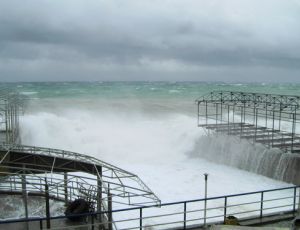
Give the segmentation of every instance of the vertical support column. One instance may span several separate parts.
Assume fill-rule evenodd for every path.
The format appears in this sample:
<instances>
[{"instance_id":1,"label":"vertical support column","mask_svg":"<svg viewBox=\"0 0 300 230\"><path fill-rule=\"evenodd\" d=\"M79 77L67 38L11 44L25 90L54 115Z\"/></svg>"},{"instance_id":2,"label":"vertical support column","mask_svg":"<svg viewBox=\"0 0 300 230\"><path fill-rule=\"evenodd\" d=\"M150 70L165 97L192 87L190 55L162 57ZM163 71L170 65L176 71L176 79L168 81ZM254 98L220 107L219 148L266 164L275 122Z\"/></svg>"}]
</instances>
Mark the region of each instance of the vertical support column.
<instances>
[{"instance_id":1,"label":"vertical support column","mask_svg":"<svg viewBox=\"0 0 300 230\"><path fill-rule=\"evenodd\" d=\"M299 215L300 213L300 188L298 185L297 189L298 187L298 200L297 211L297 215Z\"/></svg>"},{"instance_id":2,"label":"vertical support column","mask_svg":"<svg viewBox=\"0 0 300 230\"><path fill-rule=\"evenodd\" d=\"M205 194L204 207L204 228L205 228L207 227L206 223L207 211L207 184L208 174L206 173L204 174L205 180L205 192L204 196Z\"/></svg>"},{"instance_id":3,"label":"vertical support column","mask_svg":"<svg viewBox=\"0 0 300 230\"><path fill-rule=\"evenodd\" d=\"M255 130L254 143L256 141L257 133L258 118L258 108L256 108L255 111L256 111L255 114Z\"/></svg>"},{"instance_id":4,"label":"vertical support column","mask_svg":"<svg viewBox=\"0 0 300 230\"><path fill-rule=\"evenodd\" d=\"M65 204L67 207L68 203L68 177L67 172L64 172L64 196Z\"/></svg>"},{"instance_id":5,"label":"vertical support column","mask_svg":"<svg viewBox=\"0 0 300 230\"><path fill-rule=\"evenodd\" d=\"M205 111L206 115L205 113L206 119L206 125L208 125L208 104L206 100L205 105Z\"/></svg>"},{"instance_id":6,"label":"vertical support column","mask_svg":"<svg viewBox=\"0 0 300 230\"><path fill-rule=\"evenodd\" d=\"M9 143L9 131L8 116L8 105L6 100L5 103L5 129L6 133L5 131L6 137L6 143Z\"/></svg>"},{"instance_id":7,"label":"vertical support column","mask_svg":"<svg viewBox=\"0 0 300 230\"><path fill-rule=\"evenodd\" d=\"M112 226L112 197L110 191L110 185L108 185L108 223L109 221L108 226L108 230L112 230L113 229Z\"/></svg>"},{"instance_id":8,"label":"vertical support column","mask_svg":"<svg viewBox=\"0 0 300 230\"><path fill-rule=\"evenodd\" d=\"M235 120L235 105L233 105L233 119L232 121L234 124Z\"/></svg>"},{"instance_id":9,"label":"vertical support column","mask_svg":"<svg viewBox=\"0 0 300 230\"><path fill-rule=\"evenodd\" d=\"M241 111L241 115L240 126L240 136L242 136L243 132L243 107L240 107Z\"/></svg>"},{"instance_id":10,"label":"vertical support column","mask_svg":"<svg viewBox=\"0 0 300 230\"><path fill-rule=\"evenodd\" d=\"M294 145L294 140L296 129L296 113L295 111L292 115L292 120L293 118L292 123L292 140L291 147L291 151L293 151Z\"/></svg>"},{"instance_id":11,"label":"vertical support column","mask_svg":"<svg viewBox=\"0 0 300 230\"><path fill-rule=\"evenodd\" d=\"M218 124L218 103L214 104L216 105L216 124Z\"/></svg>"},{"instance_id":12,"label":"vertical support column","mask_svg":"<svg viewBox=\"0 0 300 230\"><path fill-rule=\"evenodd\" d=\"M102 167L99 167L98 170L99 175L97 175L97 212L100 213L102 212L102 179L101 181L102 177ZM99 224L99 229L102 229L103 225L102 224L102 214L99 214L98 217L100 225Z\"/></svg>"},{"instance_id":13,"label":"vertical support column","mask_svg":"<svg viewBox=\"0 0 300 230\"><path fill-rule=\"evenodd\" d=\"M245 121L246 117L246 102L244 102L243 116L243 123L246 123L246 119Z\"/></svg>"},{"instance_id":14,"label":"vertical support column","mask_svg":"<svg viewBox=\"0 0 300 230\"><path fill-rule=\"evenodd\" d=\"M25 218L28 219L28 200L26 184L25 166L23 164L23 170L22 174L23 173L21 177L22 183L22 192L24 207L25 214ZM26 229L28 230L29 228L29 224L26 220Z\"/></svg>"},{"instance_id":15,"label":"vertical support column","mask_svg":"<svg viewBox=\"0 0 300 230\"><path fill-rule=\"evenodd\" d=\"M226 133L230 134L230 128L229 130L230 126L230 105L227 106L228 112L227 111L228 119L227 117L228 128L228 132Z\"/></svg>"},{"instance_id":16,"label":"vertical support column","mask_svg":"<svg viewBox=\"0 0 300 230\"><path fill-rule=\"evenodd\" d=\"M200 111L200 101L198 101L197 106L197 126L199 126L199 125L200 121L199 123Z\"/></svg>"},{"instance_id":17,"label":"vertical support column","mask_svg":"<svg viewBox=\"0 0 300 230\"><path fill-rule=\"evenodd\" d=\"M280 103L280 107L279 118L279 125L278 130L281 130L281 122L282 110L282 106Z\"/></svg>"},{"instance_id":18,"label":"vertical support column","mask_svg":"<svg viewBox=\"0 0 300 230\"><path fill-rule=\"evenodd\" d=\"M221 125L223 122L223 104L221 103L223 103L221 100L220 107L221 107L220 110L220 119L221 123L220 121Z\"/></svg>"},{"instance_id":19,"label":"vertical support column","mask_svg":"<svg viewBox=\"0 0 300 230\"><path fill-rule=\"evenodd\" d=\"M50 219L50 212L49 197L49 190L47 180L45 177L45 193L46 209L46 219L47 225L46 223L47 229L50 229L51 228Z\"/></svg>"},{"instance_id":20,"label":"vertical support column","mask_svg":"<svg viewBox=\"0 0 300 230\"><path fill-rule=\"evenodd\" d=\"M272 120L272 148L274 144L274 138L275 124L275 112L273 109Z\"/></svg>"},{"instance_id":21,"label":"vertical support column","mask_svg":"<svg viewBox=\"0 0 300 230\"><path fill-rule=\"evenodd\" d=\"M266 104L266 109L265 113L266 111L265 116L265 126L267 129L268 121L268 113L267 102Z\"/></svg>"}]
</instances>

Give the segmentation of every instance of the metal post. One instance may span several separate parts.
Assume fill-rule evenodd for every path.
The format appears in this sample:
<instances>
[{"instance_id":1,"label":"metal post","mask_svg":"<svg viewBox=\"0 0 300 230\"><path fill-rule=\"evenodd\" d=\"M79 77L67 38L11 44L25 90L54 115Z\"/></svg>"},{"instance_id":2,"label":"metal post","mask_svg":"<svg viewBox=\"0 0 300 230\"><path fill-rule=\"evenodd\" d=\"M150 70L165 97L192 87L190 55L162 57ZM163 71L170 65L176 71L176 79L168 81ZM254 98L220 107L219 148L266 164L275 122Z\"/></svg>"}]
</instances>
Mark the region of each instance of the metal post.
<instances>
[{"instance_id":1,"label":"metal post","mask_svg":"<svg viewBox=\"0 0 300 230\"><path fill-rule=\"evenodd\" d=\"M297 197L296 192L297 187L294 187L294 191L293 204L293 212L295 216L296 208L296 195Z\"/></svg>"},{"instance_id":2,"label":"metal post","mask_svg":"<svg viewBox=\"0 0 300 230\"><path fill-rule=\"evenodd\" d=\"M264 192L261 192L261 201L260 214L260 218L264 217L263 216L263 208L264 196Z\"/></svg>"},{"instance_id":3,"label":"metal post","mask_svg":"<svg viewBox=\"0 0 300 230\"><path fill-rule=\"evenodd\" d=\"M299 186L297 187L299 190L298 201L298 205L297 210L298 208L297 212L298 216L300 213L300 190Z\"/></svg>"},{"instance_id":4,"label":"metal post","mask_svg":"<svg viewBox=\"0 0 300 230\"><path fill-rule=\"evenodd\" d=\"M207 227L206 222L207 206L207 184L208 174L206 173L204 174L205 182L205 193L204 208L204 228L205 228Z\"/></svg>"},{"instance_id":5,"label":"metal post","mask_svg":"<svg viewBox=\"0 0 300 230\"><path fill-rule=\"evenodd\" d=\"M227 132L229 135L230 131L229 126L230 128L229 124L230 126L230 106L229 104L227 108L228 110L228 118L227 121L228 125L227 129L228 127L228 132Z\"/></svg>"},{"instance_id":6,"label":"metal post","mask_svg":"<svg viewBox=\"0 0 300 230\"><path fill-rule=\"evenodd\" d=\"M227 213L227 197L225 197L224 204L224 224L226 219Z\"/></svg>"},{"instance_id":7,"label":"metal post","mask_svg":"<svg viewBox=\"0 0 300 230\"><path fill-rule=\"evenodd\" d=\"M140 208L140 218L139 216L140 220L140 230L144 229L142 227L143 222L142 224L143 220L142 208Z\"/></svg>"},{"instance_id":8,"label":"metal post","mask_svg":"<svg viewBox=\"0 0 300 230\"><path fill-rule=\"evenodd\" d=\"M28 219L28 199L26 185L26 178L25 171L25 167L23 164L23 173L21 177L22 181L22 193L24 206L25 212L25 218ZM29 228L29 224L27 220L26 222L26 229L28 230Z\"/></svg>"},{"instance_id":9,"label":"metal post","mask_svg":"<svg viewBox=\"0 0 300 230\"><path fill-rule=\"evenodd\" d=\"M102 175L102 167L100 167L98 168L97 183L97 212L99 213L98 218L98 220L101 224L102 222L102 213L101 215L102 207L102 183L101 179ZM99 225L99 229L102 229L102 225Z\"/></svg>"},{"instance_id":10,"label":"metal post","mask_svg":"<svg viewBox=\"0 0 300 230\"><path fill-rule=\"evenodd\" d=\"M258 110L256 107L255 120L255 134L254 141L256 141L257 134L257 130L258 126L257 128L258 122Z\"/></svg>"},{"instance_id":11,"label":"metal post","mask_svg":"<svg viewBox=\"0 0 300 230\"><path fill-rule=\"evenodd\" d=\"M186 214L187 210L186 205L187 207L187 202L184 202L184 229L186 229Z\"/></svg>"},{"instance_id":12,"label":"metal post","mask_svg":"<svg viewBox=\"0 0 300 230\"><path fill-rule=\"evenodd\" d=\"M233 105L233 117L232 121L234 124L235 120L235 105Z\"/></svg>"},{"instance_id":13,"label":"metal post","mask_svg":"<svg viewBox=\"0 0 300 230\"><path fill-rule=\"evenodd\" d=\"M275 119L275 111L273 111L272 122L272 148L274 144L274 137L275 123L274 125Z\"/></svg>"},{"instance_id":14,"label":"metal post","mask_svg":"<svg viewBox=\"0 0 300 230\"><path fill-rule=\"evenodd\" d=\"M198 114L197 115L197 126L199 126L199 125L200 121L199 123L200 111L200 107L199 109L200 105L200 101L198 101L198 105L197 110Z\"/></svg>"},{"instance_id":15,"label":"metal post","mask_svg":"<svg viewBox=\"0 0 300 230\"><path fill-rule=\"evenodd\" d=\"M292 115L293 119L292 128L292 139L291 143L292 141L291 146L291 151L293 151L294 145L294 140L296 129L296 115L294 112Z\"/></svg>"},{"instance_id":16,"label":"metal post","mask_svg":"<svg viewBox=\"0 0 300 230\"><path fill-rule=\"evenodd\" d=\"M266 115L265 119L266 118L265 122L265 126L267 129L268 121L268 113L267 102L266 104L266 112L265 117Z\"/></svg>"},{"instance_id":17,"label":"metal post","mask_svg":"<svg viewBox=\"0 0 300 230\"><path fill-rule=\"evenodd\" d=\"M92 226L92 230L94 230L94 215L89 216L91 217L91 226L92 224L91 228Z\"/></svg>"},{"instance_id":18,"label":"metal post","mask_svg":"<svg viewBox=\"0 0 300 230\"><path fill-rule=\"evenodd\" d=\"M216 105L216 124L218 124L218 103L214 104Z\"/></svg>"},{"instance_id":19,"label":"metal post","mask_svg":"<svg viewBox=\"0 0 300 230\"><path fill-rule=\"evenodd\" d=\"M241 111L241 121L240 121L241 123L240 126L241 124L240 129L240 136L242 136L243 132L243 107L240 107Z\"/></svg>"},{"instance_id":20,"label":"metal post","mask_svg":"<svg viewBox=\"0 0 300 230\"><path fill-rule=\"evenodd\" d=\"M41 220L39 221L40 225L40 230L44 229L43 228L43 221Z\"/></svg>"},{"instance_id":21,"label":"metal post","mask_svg":"<svg viewBox=\"0 0 300 230\"><path fill-rule=\"evenodd\" d=\"M280 103L280 107L279 118L279 125L278 130L281 130L281 118L282 110L282 106Z\"/></svg>"},{"instance_id":22,"label":"metal post","mask_svg":"<svg viewBox=\"0 0 300 230\"><path fill-rule=\"evenodd\" d=\"M110 184L108 184L108 230L112 230L113 229L112 226L112 197L110 193Z\"/></svg>"},{"instance_id":23,"label":"metal post","mask_svg":"<svg viewBox=\"0 0 300 230\"><path fill-rule=\"evenodd\" d=\"M46 223L47 229L50 229L51 228L50 219L50 212L49 197L49 190L46 178L45 179L45 191L46 207Z\"/></svg>"},{"instance_id":24,"label":"metal post","mask_svg":"<svg viewBox=\"0 0 300 230\"><path fill-rule=\"evenodd\" d=\"M208 125L208 103L206 100L205 104L206 110L205 108L206 114L206 125Z\"/></svg>"},{"instance_id":25,"label":"metal post","mask_svg":"<svg viewBox=\"0 0 300 230\"><path fill-rule=\"evenodd\" d=\"M68 177L67 172L64 172L64 189L65 203L66 207L68 204L68 188L67 190L68 186Z\"/></svg>"}]
</instances>

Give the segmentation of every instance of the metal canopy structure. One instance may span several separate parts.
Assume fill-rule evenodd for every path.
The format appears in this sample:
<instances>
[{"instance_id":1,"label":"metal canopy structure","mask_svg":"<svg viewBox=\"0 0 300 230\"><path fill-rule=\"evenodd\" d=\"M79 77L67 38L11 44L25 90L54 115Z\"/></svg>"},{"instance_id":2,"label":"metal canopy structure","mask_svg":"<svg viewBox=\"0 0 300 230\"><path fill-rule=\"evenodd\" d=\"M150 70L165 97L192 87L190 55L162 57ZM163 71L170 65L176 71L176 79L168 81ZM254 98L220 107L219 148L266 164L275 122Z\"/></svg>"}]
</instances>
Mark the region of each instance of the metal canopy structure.
<instances>
[{"instance_id":1,"label":"metal canopy structure","mask_svg":"<svg viewBox=\"0 0 300 230\"><path fill-rule=\"evenodd\" d=\"M25 104L26 98L18 93L7 89L0 89L0 134L1 132L0 138L0 142L11 143L15 143L19 142L19 116L23 111L24 106Z\"/></svg>"},{"instance_id":2,"label":"metal canopy structure","mask_svg":"<svg viewBox=\"0 0 300 230\"><path fill-rule=\"evenodd\" d=\"M50 218L49 209L49 198L67 203L79 198L83 198L91 204L91 210L98 211L113 211L113 203L115 208L127 208L130 206L160 206L161 201L137 175L90 156L82 154L58 149L21 145L19 138L19 116L23 111L25 99L20 94L6 90L0 90L0 126L1 130L0 135L0 194L13 195L21 195L25 210L25 217L28 218L28 195L46 197L46 217ZM112 223L112 216L103 217ZM98 220L101 222L102 217Z\"/></svg>"},{"instance_id":3,"label":"metal canopy structure","mask_svg":"<svg viewBox=\"0 0 300 230\"><path fill-rule=\"evenodd\" d=\"M278 148L286 152L296 153L300 153L300 136L297 132L296 126L299 122L300 115L299 111L300 103L300 96L268 94L239 92L221 91L215 91L201 97L196 100L198 107L198 126L214 132L237 136L255 143L260 143L270 148Z\"/></svg>"},{"instance_id":4,"label":"metal canopy structure","mask_svg":"<svg viewBox=\"0 0 300 230\"><path fill-rule=\"evenodd\" d=\"M98 205L108 198L109 194L112 198L113 202L125 205L134 205L136 206L149 204L154 205L160 205L160 200L138 176L129 172L97 159L86 155L62 150L31 146L17 145L2 145L0 148L0 172L5 179L4 181L2 176L2 184L11 184L13 180L21 175L26 175L29 183L32 177L41 179L42 184L46 181L49 187L55 191L52 195L58 199L71 201L76 195L84 197ZM77 178L76 181L80 180L80 189L76 187L78 191L74 192L75 187L70 182L70 178ZM73 193L65 192L66 186L73 191ZM42 187L35 192L44 192L44 188ZM68 175L70 176L67 180Z\"/></svg>"}]
</instances>

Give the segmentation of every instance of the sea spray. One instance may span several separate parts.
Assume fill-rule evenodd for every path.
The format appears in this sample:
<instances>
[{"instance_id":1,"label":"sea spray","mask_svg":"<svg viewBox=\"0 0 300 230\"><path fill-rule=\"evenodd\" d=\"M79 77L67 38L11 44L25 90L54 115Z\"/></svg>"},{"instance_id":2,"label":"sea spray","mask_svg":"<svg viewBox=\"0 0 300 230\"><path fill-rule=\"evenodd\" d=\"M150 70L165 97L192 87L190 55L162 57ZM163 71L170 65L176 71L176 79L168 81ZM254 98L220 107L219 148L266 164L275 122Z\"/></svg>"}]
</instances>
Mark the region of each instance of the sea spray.
<instances>
[{"instance_id":1,"label":"sea spray","mask_svg":"<svg viewBox=\"0 0 300 230\"><path fill-rule=\"evenodd\" d=\"M203 135L196 142L194 150L190 154L194 157L200 157L217 163L224 164L234 167L252 172L269 177L271 178L288 182L296 183L300 180L297 168L300 157L296 154L286 153L279 149L271 148L269 149L261 144L252 143L234 136L222 135Z\"/></svg>"},{"instance_id":2,"label":"sea spray","mask_svg":"<svg viewBox=\"0 0 300 230\"><path fill-rule=\"evenodd\" d=\"M170 202L203 197L203 173L209 173L209 196L215 196L288 186L288 184L221 164L215 164L214 162L224 163L217 158L209 161L199 156L199 151L205 151L209 144L214 145L219 144L212 140L204 143L202 150L197 148L198 142L201 138L206 138L206 132L201 128L197 127L196 108L193 101L177 98L173 99L161 97L141 98L102 98L83 96L75 98L55 97L32 100L20 122L22 143L24 144L57 148L74 151L93 156L134 173L138 175L158 196L164 202ZM223 142L223 152L228 152L228 143ZM231 165L237 165L238 158L231 158ZM245 166L251 158L246 156L250 159L242 161ZM238 143L240 139L233 139L234 143Z\"/></svg>"}]
</instances>

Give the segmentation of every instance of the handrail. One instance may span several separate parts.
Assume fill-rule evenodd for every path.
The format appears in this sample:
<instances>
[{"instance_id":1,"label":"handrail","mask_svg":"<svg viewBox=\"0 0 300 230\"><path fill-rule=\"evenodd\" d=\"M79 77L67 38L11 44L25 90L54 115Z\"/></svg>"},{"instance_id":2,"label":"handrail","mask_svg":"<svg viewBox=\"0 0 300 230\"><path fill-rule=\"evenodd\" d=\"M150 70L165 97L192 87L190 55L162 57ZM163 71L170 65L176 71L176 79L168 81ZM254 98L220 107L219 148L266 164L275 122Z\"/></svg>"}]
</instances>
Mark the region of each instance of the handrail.
<instances>
[{"instance_id":1,"label":"handrail","mask_svg":"<svg viewBox=\"0 0 300 230\"><path fill-rule=\"evenodd\" d=\"M300 186L288 186L290 187L279 188L243 193L220 196L198 199L175 202L161 204L161 208L167 208L176 205L182 205L179 207L182 207L195 202L199 202L217 200L228 200L231 198L240 197L257 194L257 195L269 193L278 196L275 200L265 199L264 201L263 196L259 196L259 201L256 200L252 202L248 201L244 203L240 201L233 206L225 202L224 206L220 206L207 208L207 211L212 211L216 210L220 213L220 209L223 209L222 214L214 214L206 217L209 219L215 219L224 218L229 215L242 215L248 213L254 213L251 218L256 217L260 218L266 215L270 215L272 210L277 210L277 212L286 212L288 213L296 211L296 199L300 197L295 193L300 191ZM184 209L183 211L175 210L170 212L159 214L157 210L155 215L151 215L143 216L143 210L158 207L154 206L144 206L142 207L138 207L122 209L117 209L110 211L106 211L80 214L75 216L88 216L103 215L111 213L115 215L119 213L128 212L138 210L140 214L133 218L130 213L130 218L116 219L113 223L117 224L125 222L135 221L139 222L136 227L132 227L132 229L140 229L144 220L156 218L161 218L171 216L185 216L184 220L178 219L170 221L165 220L165 222L153 223L153 226L163 226L176 223L178 224L182 223L186 228L186 224L195 221L200 221L204 219L203 217L199 216L198 217L186 218L186 214L195 214L203 212L205 209L189 210ZM0 224L19 222L43 221L47 219L43 217L41 218L32 217L30 218L24 218L20 219L0 220ZM234 209L234 212L229 213L228 209L236 207L238 205L256 205L254 209L238 211ZM263 205L257 206L259 203L264 204L264 202L274 202L280 198L289 202L287 203L274 204L270 207L263 207ZM294 197L286 196L282 197L276 192L290 190L294 191ZM51 217L51 220L67 218L64 216L57 216L55 217ZM93 227L104 223L93 223ZM68 229L68 227L63 227L60 229ZM293 198L293 203L288 201ZM114 228L117 229L116 224Z\"/></svg>"}]
</instances>

